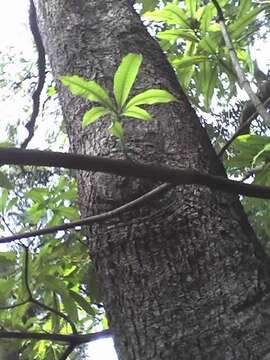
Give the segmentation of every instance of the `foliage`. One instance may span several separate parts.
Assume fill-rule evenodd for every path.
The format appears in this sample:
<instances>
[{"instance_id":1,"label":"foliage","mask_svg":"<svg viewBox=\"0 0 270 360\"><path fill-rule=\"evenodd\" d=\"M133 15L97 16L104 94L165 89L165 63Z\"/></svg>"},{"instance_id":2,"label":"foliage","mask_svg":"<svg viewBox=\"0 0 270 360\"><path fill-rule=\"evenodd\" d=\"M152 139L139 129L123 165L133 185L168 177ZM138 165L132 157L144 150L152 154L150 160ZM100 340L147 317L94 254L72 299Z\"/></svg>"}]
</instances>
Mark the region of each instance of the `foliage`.
<instances>
[{"instance_id":1,"label":"foliage","mask_svg":"<svg viewBox=\"0 0 270 360\"><path fill-rule=\"evenodd\" d=\"M250 135L242 135L237 138L234 143L232 156L227 159L226 164L229 174L240 177L248 178L254 183L259 185L270 186L270 137L266 136ZM254 226L258 235L264 243L268 251L270 250L269 235L270 237L269 209L269 202L261 199L254 199L244 199L243 202L246 211L250 218L251 222Z\"/></svg>"},{"instance_id":2,"label":"foliage","mask_svg":"<svg viewBox=\"0 0 270 360\"><path fill-rule=\"evenodd\" d=\"M236 92L236 76L229 55L229 50L225 47L220 27L216 21L217 13L215 6L211 2L193 1L186 0L169 2L161 9L147 12L143 15L145 19L164 24L165 30L158 31L156 35L162 47L175 69L181 84L190 96L195 105L206 111L209 110L215 91L218 96L226 96L228 101ZM250 38L257 30L255 25L258 16L265 11L269 13L270 7L269 3L261 4L246 0L240 1L238 5L233 7L228 0L221 0L220 4L223 8L224 16L227 21L228 30L239 59L244 69L252 75L254 71L254 65L248 49ZM202 94L203 104L199 101Z\"/></svg>"},{"instance_id":3,"label":"foliage","mask_svg":"<svg viewBox=\"0 0 270 360\"><path fill-rule=\"evenodd\" d=\"M113 84L114 99L110 98L106 90L94 81L89 81L76 75L70 76L61 76L60 79L64 85L66 85L74 95L81 96L88 100L101 104L103 106L94 106L84 114L82 122L83 127L93 123L102 117L109 114L113 120L108 130L113 135L122 140L124 136L122 124L123 117L130 117L141 120L148 121L152 119L151 115L145 110L138 105L148 105L160 103L168 103L177 99L167 91L158 89L149 89L133 97L127 102L132 87L139 71L142 61L142 55L130 53L124 57L115 74Z\"/></svg>"},{"instance_id":4,"label":"foliage","mask_svg":"<svg viewBox=\"0 0 270 360\"><path fill-rule=\"evenodd\" d=\"M0 281L0 314L1 326L9 329L52 332L66 334L71 332L70 324L52 311L48 311L48 306L67 315L69 319L75 323L78 330L91 332L94 326L102 321L104 314L102 308L97 302L94 275L91 262L87 252L87 239L83 238L80 231L69 233L59 233L55 236L49 235L42 236L39 240L34 240L26 247L21 243L7 251L1 252L0 257L1 276ZM77 219L79 215L75 201L77 196L76 182L68 174L58 177L47 177L47 187L39 186L34 188L24 187L18 199L14 192L3 188L0 195L0 211L2 232L19 223L24 232L27 228L39 226L50 226ZM52 346L49 342L24 341L25 349L23 353L23 358L28 359L32 353L39 359L55 358L49 353L59 354L63 351L62 347L56 344ZM47 307L38 306L32 301L24 302L30 299L28 289L29 286L33 297ZM18 318L23 319L20 327L17 322ZM25 251L29 253L27 262ZM21 232L17 226L17 232ZM21 181L25 186L25 181ZM7 307L12 307L8 311Z\"/></svg>"}]
</instances>

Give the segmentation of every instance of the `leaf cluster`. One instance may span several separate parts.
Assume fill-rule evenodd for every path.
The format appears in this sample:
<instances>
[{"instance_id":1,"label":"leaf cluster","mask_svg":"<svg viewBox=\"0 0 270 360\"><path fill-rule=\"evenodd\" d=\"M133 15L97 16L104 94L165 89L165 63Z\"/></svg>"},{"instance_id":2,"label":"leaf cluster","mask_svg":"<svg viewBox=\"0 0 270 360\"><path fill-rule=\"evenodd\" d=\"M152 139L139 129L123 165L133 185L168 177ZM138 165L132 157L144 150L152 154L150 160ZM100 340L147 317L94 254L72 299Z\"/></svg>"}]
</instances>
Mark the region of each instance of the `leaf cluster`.
<instances>
[{"instance_id":1,"label":"leaf cluster","mask_svg":"<svg viewBox=\"0 0 270 360\"><path fill-rule=\"evenodd\" d=\"M112 121L108 129L111 134L122 140L124 136L122 121L125 117L129 117L145 121L150 121L152 117L149 112L142 108L141 105L150 105L160 103L167 103L172 101L176 101L176 98L166 90L156 89L149 89L135 96L128 100L130 92L138 74L142 61L142 55L130 53L123 58L114 76L113 87L114 98L110 98L106 90L94 81L90 81L76 75L70 76L61 76L60 79L64 85L68 87L73 94L84 98L89 101L98 103L102 106L95 106L85 113L82 120L82 126L84 127L95 122L100 118L110 114Z\"/></svg>"},{"instance_id":2,"label":"leaf cluster","mask_svg":"<svg viewBox=\"0 0 270 360\"><path fill-rule=\"evenodd\" d=\"M212 101L214 93L224 96L229 100L236 92L236 76L230 60L229 51L225 46L220 26L217 20L217 12L215 6L210 2L206 3L199 0L188 0L182 1L174 0L160 9L144 13L144 18L149 21L163 23L166 29L158 32L156 36L176 71L179 80L184 89L188 92L193 103L208 112ZM269 13L270 7L269 3L257 3L250 0L243 0L232 6L228 0L218 1L223 10L228 31L231 37L238 57L245 71L254 74L254 63L249 52L250 37L258 30L256 25L259 14ZM199 99L203 95L203 105Z\"/></svg>"}]
</instances>

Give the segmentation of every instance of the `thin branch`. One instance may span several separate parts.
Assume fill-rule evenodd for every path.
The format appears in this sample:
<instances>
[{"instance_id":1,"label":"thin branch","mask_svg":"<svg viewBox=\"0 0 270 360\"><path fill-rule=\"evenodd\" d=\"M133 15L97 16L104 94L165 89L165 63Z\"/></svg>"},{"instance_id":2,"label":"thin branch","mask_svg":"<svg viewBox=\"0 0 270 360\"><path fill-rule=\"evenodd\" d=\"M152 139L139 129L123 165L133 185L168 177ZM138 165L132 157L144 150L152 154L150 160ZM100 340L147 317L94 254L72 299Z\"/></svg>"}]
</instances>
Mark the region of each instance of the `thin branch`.
<instances>
[{"instance_id":1,"label":"thin branch","mask_svg":"<svg viewBox=\"0 0 270 360\"><path fill-rule=\"evenodd\" d=\"M241 133L243 129L244 129L251 124L251 122L255 119L258 114L258 112L256 109L250 117L245 121L242 124L237 130L234 134L226 143L218 153L217 155L219 158L223 156L224 153L229 147L232 143ZM264 101L263 105L266 106L270 103L270 97Z\"/></svg>"},{"instance_id":2,"label":"thin branch","mask_svg":"<svg viewBox=\"0 0 270 360\"><path fill-rule=\"evenodd\" d=\"M6 221L4 216L2 215L0 215L1 218L4 224L9 232L14 235L14 233L11 228L8 222Z\"/></svg>"},{"instance_id":3,"label":"thin branch","mask_svg":"<svg viewBox=\"0 0 270 360\"><path fill-rule=\"evenodd\" d=\"M22 148L26 148L28 144L34 136L34 131L37 117L39 113L40 103L40 96L44 86L46 73L46 66L45 51L40 33L37 22L37 16L35 6L33 0L30 0L29 19L29 23L30 27L38 53L37 65L38 67L38 81L37 86L32 96L33 106L32 113L30 119L25 126L28 131L28 135L21 145Z\"/></svg>"},{"instance_id":4,"label":"thin branch","mask_svg":"<svg viewBox=\"0 0 270 360\"><path fill-rule=\"evenodd\" d=\"M110 330L104 330L100 332L89 334L76 334L72 335L54 334L43 333L29 332L24 332L4 331L0 330L0 339L26 339L41 340L56 341L73 344L81 344L90 342L104 338L110 337L112 336Z\"/></svg>"},{"instance_id":5,"label":"thin branch","mask_svg":"<svg viewBox=\"0 0 270 360\"><path fill-rule=\"evenodd\" d=\"M234 69L237 75L240 87L244 88L249 97L260 116L262 117L267 125L270 126L270 116L259 98L253 91L248 80L247 79L242 69L238 60L237 55L232 42L230 35L227 30L223 13L221 8L217 0L212 0L213 3L217 10L218 16L219 17L218 21L220 25L222 34L227 48L229 52Z\"/></svg>"},{"instance_id":6,"label":"thin branch","mask_svg":"<svg viewBox=\"0 0 270 360\"><path fill-rule=\"evenodd\" d=\"M46 310L52 313L53 313L58 316L65 320L70 326L72 330L73 334L77 334L77 330L75 324L70 320L68 316L61 312L45 304L44 304L37 300L33 298L31 299L32 303L33 303Z\"/></svg>"},{"instance_id":7,"label":"thin branch","mask_svg":"<svg viewBox=\"0 0 270 360\"><path fill-rule=\"evenodd\" d=\"M78 345L79 344L70 344L65 350L61 356L60 356L59 360L66 360L68 357L74 350Z\"/></svg>"},{"instance_id":8,"label":"thin branch","mask_svg":"<svg viewBox=\"0 0 270 360\"><path fill-rule=\"evenodd\" d=\"M30 300L29 298L19 303L18 303L12 305L2 306L0 307L0 311L2 310L6 310L13 309L20 306L27 304Z\"/></svg>"},{"instance_id":9,"label":"thin branch","mask_svg":"<svg viewBox=\"0 0 270 360\"><path fill-rule=\"evenodd\" d=\"M24 273L25 287L29 297L29 301L43 309L48 311L60 317L66 321L70 326L72 330L73 334L77 334L77 330L75 325L71 319L68 316L61 312L41 302L33 297L30 287L29 282L29 254L28 247L24 245L21 246L25 249L25 254Z\"/></svg>"},{"instance_id":10,"label":"thin branch","mask_svg":"<svg viewBox=\"0 0 270 360\"><path fill-rule=\"evenodd\" d=\"M206 186L212 189L223 191L229 193L245 195L246 196L270 199L270 187L246 184L238 181L228 179L224 177L202 173L196 170L184 168L178 169L162 166L140 164L126 160L116 160L108 158L90 156L47 151L29 150L10 148L0 148L0 164L26 165L60 167L72 169L76 169L90 171L96 171L109 173L127 177L150 179L154 181L168 182L174 185L187 184Z\"/></svg>"},{"instance_id":11,"label":"thin branch","mask_svg":"<svg viewBox=\"0 0 270 360\"><path fill-rule=\"evenodd\" d=\"M124 212L134 208L155 197L163 191L168 189L172 186L168 184L163 184L158 187L152 190L138 198L117 208L107 212L89 217L73 222L47 228L24 233L10 236L8 237L0 238L0 243L7 243L24 238L26 238L48 234L54 233L58 231L61 231L74 228L78 226L91 225L89 224L98 223L116 216Z\"/></svg>"}]
</instances>

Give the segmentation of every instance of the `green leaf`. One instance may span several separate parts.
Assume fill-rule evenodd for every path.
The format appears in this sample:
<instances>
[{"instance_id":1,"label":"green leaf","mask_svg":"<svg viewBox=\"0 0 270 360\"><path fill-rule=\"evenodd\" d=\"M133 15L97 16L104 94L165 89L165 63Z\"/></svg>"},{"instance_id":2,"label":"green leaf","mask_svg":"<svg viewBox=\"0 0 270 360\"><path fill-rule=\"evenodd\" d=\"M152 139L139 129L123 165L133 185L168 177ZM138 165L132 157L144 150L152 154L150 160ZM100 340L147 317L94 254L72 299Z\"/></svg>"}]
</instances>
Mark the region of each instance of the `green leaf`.
<instances>
[{"instance_id":1,"label":"green leaf","mask_svg":"<svg viewBox=\"0 0 270 360\"><path fill-rule=\"evenodd\" d=\"M115 109L111 99L107 93L104 88L103 88L98 84L94 81L87 80L77 75L71 76L61 76L60 79L63 84L64 85L69 88L72 93L77 96L81 96L86 99L92 101L101 103L105 107L115 112Z\"/></svg>"},{"instance_id":2,"label":"green leaf","mask_svg":"<svg viewBox=\"0 0 270 360\"><path fill-rule=\"evenodd\" d=\"M248 13L244 13L240 18L232 23L228 28L231 36L234 40L237 40L242 34L244 32L248 29L246 28L255 21L258 14L267 9L270 9L270 3L259 6L258 6Z\"/></svg>"},{"instance_id":3,"label":"green leaf","mask_svg":"<svg viewBox=\"0 0 270 360\"><path fill-rule=\"evenodd\" d=\"M15 252L0 252L0 270L1 276L4 276L11 272L13 272L15 268L16 262L16 256ZM13 287L14 285L14 280L13 282ZM0 292L1 290L1 285L0 287Z\"/></svg>"},{"instance_id":4,"label":"green leaf","mask_svg":"<svg viewBox=\"0 0 270 360\"><path fill-rule=\"evenodd\" d=\"M60 206L55 209L55 210L57 213L59 215L68 219L72 221L73 220L77 219L79 217L78 210L76 208L70 207Z\"/></svg>"},{"instance_id":5,"label":"green leaf","mask_svg":"<svg viewBox=\"0 0 270 360\"><path fill-rule=\"evenodd\" d=\"M121 63L118 68L114 76L114 86L113 84L115 100L118 106L119 110L121 110L125 103L129 95L131 89L134 83L140 68L143 59L142 55L130 53L123 58Z\"/></svg>"},{"instance_id":6,"label":"green leaf","mask_svg":"<svg viewBox=\"0 0 270 360\"><path fill-rule=\"evenodd\" d=\"M90 303L82 296L79 294L71 290L69 290L69 292L71 296L79 305L85 312L93 316L97 315L96 314Z\"/></svg>"},{"instance_id":7,"label":"green leaf","mask_svg":"<svg viewBox=\"0 0 270 360\"><path fill-rule=\"evenodd\" d=\"M152 20L157 22L161 21L166 23L168 24L179 25L184 28L190 28L189 22L188 21L188 17L184 10L180 9L178 5L174 3L170 3L162 9L151 12L148 12L143 15L143 18L145 18L148 20Z\"/></svg>"},{"instance_id":8,"label":"green leaf","mask_svg":"<svg viewBox=\"0 0 270 360\"><path fill-rule=\"evenodd\" d=\"M5 213L7 204L8 198L9 193L8 190L5 189L1 191L0 204L0 210L3 215Z\"/></svg>"},{"instance_id":9,"label":"green leaf","mask_svg":"<svg viewBox=\"0 0 270 360\"><path fill-rule=\"evenodd\" d=\"M152 116L145 110L139 107L134 105L134 106L129 107L122 115L129 117L135 118L147 121L152 119Z\"/></svg>"},{"instance_id":10,"label":"green leaf","mask_svg":"<svg viewBox=\"0 0 270 360\"><path fill-rule=\"evenodd\" d=\"M177 76L179 81L184 89L188 89L188 87L193 76L195 70L195 66L193 64L192 66L181 68L177 68Z\"/></svg>"},{"instance_id":11,"label":"green leaf","mask_svg":"<svg viewBox=\"0 0 270 360\"><path fill-rule=\"evenodd\" d=\"M72 201L76 200L77 194L77 190L75 189L70 189L61 193L55 197L55 201L62 200L72 200Z\"/></svg>"},{"instance_id":12,"label":"green leaf","mask_svg":"<svg viewBox=\"0 0 270 360\"><path fill-rule=\"evenodd\" d=\"M236 167L240 169L243 169L247 167L251 167L254 159L269 142L270 144L270 137L265 136L253 135L248 134L246 135L242 135L237 138L234 143L233 146L236 152L236 155L230 158L226 161L226 165L231 168Z\"/></svg>"},{"instance_id":13,"label":"green leaf","mask_svg":"<svg viewBox=\"0 0 270 360\"><path fill-rule=\"evenodd\" d=\"M123 139L124 135L124 131L122 126L120 122L118 121L114 121L114 123L113 121L108 129L109 133L110 133L120 139Z\"/></svg>"},{"instance_id":14,"label":"green leaf","mask_svg":"<svg viewBox=\"0 0 270 360\"><path fill-rule=\"evenodd\" d=\"M189 17L194 18L196 12L197 6L197 2L199 1L195 0L185 0L186 10L187 8L187 13Z\"/></svg>"},{"instance_id":15,"label":"green leaf","mask_svg":"<svg viewBox=\"0 0 270 360\"><path fill-rule=\"evenodd\" d=\"M11 279L1 279L0 277L0 305L6 305L7 303L7 301L14 287L14 279L10 278Z\"/></svg>"},{"instance_id":16,"label":"green leaf","mask_svg":"<svg viewBox=\"0 0 270 360\"><path fill-rule=\"evenodd\" d=\"M37 224L46 214L46 209L43 207L39 208L39 204L35 204L35 205L31 207L31 208L27 210L26 215L26 220L32 222L30 223Z\"/></svg>"},{"instance_id":17,"label":"green leaf","mask_svg":"<svg viewBox=\"0 0 270 360\"><path fill-rule=\"evenodd\" d=\"M216 86L218 78L217 67L212 65L210 62L205 62L201 64L200 65L200 74L198 78L200 87L204 96L204 105L206 110L208 111L210 106L211 101L213 96L214 90Z\"/></svg>"},{"instance_id":18,"label":"green leaf","mask_svg":"<svg viewBox=\"0 0 270 360\"><path fill-rule=\"evenodd\" d=\"M259 153L255 155L257 156L254 156L252 164L254 166L259 160L261 161L265 161L269 162L270 158L270 143L269 143L265 145L262 150L258 152Z\"/></svg>"},{"instance_id":19,"label":"green leaf","mask_svg":"<svg viewBox=\"0 0 270 360\"><path fill-rule=\"evenodd\" d=\"M185 55L180 57L179 57L172 60L172 64L178 68L184 68L188 67L192 65L195 65L201 62L206 62L204 61L208 60L208 56L202 55L197 55L189 56Z\"/></svg>"},{"instance_id":20,"label":"green leaf","mask_svg":"<svg viewBox=\"0 0 270 360\"><path fill-rule=\"evenodd\" d=\"M259 151L259 150L270 142L270 137L266 136L261 136L257 135L245 134L247 135L242 135L237 138L236 140L236 144L238 144L238 147L243 149L245 151L249 149L252 151L250 148L252 146L255 151Z\"/></svg>"},{"instance_id":21,"label":"green leaf","mask_svg":"<svg viewBox=\"0 0 270 360\"><path fill-rule=\"evenodd\" d=\"M211 34L203 37L198 46L203 50L210 54L216 54L218 50L218 48L220 44L217 38L216 34ZM219 37L221 40L221 34L220 32Z\"/></svg>"},{"instance_id":22,"label":"green leaf","mask_svg":"<svg viewBox=\"0 0 270 360\"><path fill-rule=\"evenodd\" d=\"M104 107L92 107L91 109L84 114L82 121L82 127L84 128L88 125L93 123L99 119L99 118L108 114L112 111Z\"/></svg>"},{"instance_id":23,"label":"green leaf","mask_svg":"<svg viewBox=\"0 0 270 360\"><path fill-rule=\"evenodd\" d=\"M13 206L17 204L18 200L18 199L19 198L15 197L11 199L8 203L6 207L6 211L10 210Z\"/></svg>"},{"instance_id":24,"label":"green leaf","mask_svg":"<svg viewBox=\"0 0 270 360\"><path fill-rule=\"evenodd\" d=\"M57 210L53 210L53 215L50 220L47 224L48 228L49 227L55 226L60 224L63 217L59 214L58 214Z\"/></svg>"},{"instance_id":25,"label":"green leaf","mask_svg":"<svg viewBox=\"0 0 270 360\"><path fill-rule=\"evenodd\" d=\"M25 196L30 199L34 201L34 202L41 203L44 201L45 197L47 197L49 194L50 193L48 189L44 188L35 188L25 193Z\"/></svg>"},{"instance_id":26,"label":"green leaf","mask_svg":"<svg viewBox=\"0 0 270 360\"><path fill-rule=\"evenodd\" d=\"M64 306L64 308L67 313L69 317L72 321L77 321L78 319L78 314L76 305L72 298L71 298L68 290L66 287L65 283L51 275L40 274L40 281L43 281L46 287L60 295Z\"/></svg>"},{"instance_id":27,"label":"green leaf","mask_svg":"<svg viewBox=\"0 0 270 360\"><path fill-rule=\"evenodd\" d=\"M209 31L209 27L211 24L213 18L216 14L216 10L213 4L211 3L209 3L205 6L204 7L203 12L200 21L200 29L201 29L203 33L205 33Z\"/></svg>"},{"instance_id":28,"label":"green leaf","mask_svg":"<svg viewBox=\"0 0 270 360\"><path fill-rule=\"evenodd\" d=\"M248 13L252 7L252 0L240 0L240 3L238 7L238 17L240 18L244 15Z\"/></svg>"},{"instance_id":29,"label":"green leaf","mask_svg":"<svg viewBox=\"0 0 270 360\"><path fill-rule=\"evenodd\" d=\"M16 260L16 253L14 252L8 251L6 252L0 252L0 263L1 265L6 262L14 264Z\"/></svg>"},{"instance_id":30,"label":"green leaf","mask_svg":"<svg viewBox=\"0 0 270 360\"><path fill-rule=\"evenodd\" d=\"M65 310L68 315L69 319L73 321L73 322L77 322L78 320L78 310L75 302L72 297L68 295L67 297L65 293L60 293L60 294L63 304Z\"/></svg>"},{"instance_id":31,"label":"green leaf","mask_svg":"<svg viewBox=\"0 0 270 360\"><path fill-rule=\"evenodd\" d=\"M9 190L13 188L13 186L9 180L7 176L4 172L0 171L0 187L4 188Z\"/></svg>"},{"instance_id":32,"label":"green leaf","mask_svg":"<svg viewBox=\"0 0 270 360\"><path fill-rule=\"evenodd\" d=\"M194 31L193 30L185 29L172 29L170 30L162 31L157 34L157 38L161 39L162 40L166 40L170 41L175 42L180 39L185 39L183 40L198 42L199 40Z\"/></svg>"},{"instance_id":33,"label":"green leaf","mask_svg":"<svg viewBox=\"0 0 270 360\"><path fill-rule=\"evenodd\" d=\"M254 62L252 59L251 55L247 49L236 48L237 57L239 61L243 62L244 68L245 70L251 72L249 73L254 73Z\"/></svg>"},{"instance_id":34,"label":"green leaf","mask_svg":"<svg viewBox=\"0 0 270 360\"><path fill-rule=\"evenodd\" d=\"M261 171L257 171L254 180L253 184L254 183L259 185L268 186L270 185L270 175L269 162ZM269 223L269 211L270 209L267 209L267 220ZM261 198L260 200L262 200Z\"/></svg>"},{"instance_id":35,"label":"green leaf","mask_svg":"<svg viewBox=\"0 0 270 360\"><path fill-rule=\"evenodd\" d=\"M145 13L147 11L153 11L154 9L158 4L159 0L141 0L143 1L139 1L143 3L142 13Z\"/></svg>"},{"instance_id":36,"label":"green leaf","mask_svg":"<svg viewBox=\"0 0 270 360\"><path fill-rule=\"evenodd\" d=\"M57 94L57 90L56 89L54 86L49 86L47 89L47 96L51 97Z\"/></svg>"},{"instance_id":37,"label":"green leaf","mask_svg":"<svg viewBox=\"0 0 270 360\"><path fill-rule=\"evenodd\" d=\"M206 109L209 109L212 98L214 93L214 89L215 89L217 83L218 77L217 67L215 65L214 67L212 66L208 74L208 79L205 94L204 92L205 100L205 105Z\"/></svg>"},{"instance_id":38,"label":"green leaf","mask_svg":"<svg viewBox=\"0 0 270 360\"><path fill-rule=\"evenodd\" d=\"M124 110L125 111L129 109L131 107L135 105L140 105L144 104L148 105L160 103L166 103L178 100L171 94L167 91L165 90L155 89L151 89L143 92L133 97L127 104Z\"/></svg>"}]
</instances>

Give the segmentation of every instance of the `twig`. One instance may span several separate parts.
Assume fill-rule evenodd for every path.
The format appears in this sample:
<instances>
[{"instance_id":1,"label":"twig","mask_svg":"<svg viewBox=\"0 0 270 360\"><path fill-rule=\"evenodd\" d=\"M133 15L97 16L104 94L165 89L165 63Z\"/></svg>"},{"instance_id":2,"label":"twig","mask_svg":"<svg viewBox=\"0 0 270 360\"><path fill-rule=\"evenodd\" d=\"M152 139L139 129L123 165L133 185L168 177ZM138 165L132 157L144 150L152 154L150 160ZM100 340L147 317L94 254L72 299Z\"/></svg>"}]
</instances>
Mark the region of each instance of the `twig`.
<instances>
[{"instance_id":1,"label":"twig","mask_svg":"<svg viewBox=\"0 0 270 360\"><path fill-rule=\"evenodd\" d=\"M251 122L255 119L258 114L258 112L256 111L245 121L244 121L234 134L226 143L218 153L217 155L218 157L222 157L224 153L229 147L232 143L241 133L243 129L244 129L251 124ZM270 97L265 101L264 101L263 105L266 106L268 105L270 101Z\"/></svg>"},{"instance_id":2,"label":"twig","mask_svg":"<svg viewBox=\"0 0 270 360\"><path fill-rule=\"evenodd\" d=\"M20 306L27 304L30 300L29 298L19 303L11 305L3 306L0 307L0 311L2 310L6 310L13 309Z\"/></svg>"},{"instance_id":3,"label":"twig","mask_svg":"<svg viewBox=\"0 0 270 360\"><path fill-rule=\"evenodd\" d=\"M229 193L245 195L246 196L270 199L270 187L246 184L238 181L228 179L224 177L202 173L196 170L186 168L176 169L164 166L148 165L127 161L129 160L117 160L106 158L57 152L6 148L0 148L0 164L26 165L60 167L74 169L104 172L119 175L125 177L131 177L147 179L151 179L154 181L168 182L174 185L187 184L206 186L212 189L223 191Z\"/></svg>"},{"instance_id":4,"label":"twig","mask_svg":"<svg viewBox=\"0 0 270 360\"><path fill-rule=\"evenodd\" d=\"M22 245L25 251L25 258L24 271L25 287L28 294L29 300L29 302L31 302L48 311L60 317L66 321L70 326L72 330L73 334L77 334L77 330L75 325L68 316L61 312L47 305L42 303L33 297L29 284L29 254L28 247L24 245Z\"/></svg>"},{"instance_id":5,"label":"twig","mask_svg":"<svg viewBox=\"0 0 270 360\"><path fill-rule=\"evenodd\" d=\"M45 304L44 304L33 298L31 299L32 303L33 303L46 310L52 313L53 313L58 316L65 320L67 322L68 322L72 330L73 334L77 334L77 332L75 324L70 320L68 316L67 316L63 313Z\"/></svg>"},{"instance_id":6,"label":"twig","mask_svg":"<svg viewBox=\"0 0 270 360\"><path fill-rule=\"evenodd\" d=\"M252 102L258 113L264 120L267 125L270 126L270 116L259 98L253 91L248 80L247 79L241 67L236 54L230 35L227 30L223 13L221 8L217 0L212 0L213 3L217 10L218 16L219 17L218 21L220 25L222 34L227 48L229 52L234 69L237 75L240 87L244 88L249 97Z\"/></svg>"},{"instance_id":7,"label":"twig","mask_svg":"<svg viewBox=\"0 0 270 360\"><path fill-rule=\"evenodd\" d=\"M8 231L12 234L14 234L14 230L13 232L9 224L6 220L4 216L2 215L0 215L1 218Z\"/></svg>"},{"instance_id":8,"label":"twig","mask_svg":"<svg viewBox=\"0 0 270 360\"><path fill-rule=\"evenodd\" d=\"M107 212L89 217L73 222L47 228L10 236L4 238L0 238L0 243L7 243L24 238L28 238L30 237L43 235L74 228L80 226L89 225L95 223L99 223L107 219L109 219L131 209L136 207L149 200L155 197L163 191L168 189L172 186L168 184L163 184L159 186L138 198L117 208Z\"/></svg>"}]
</instances>

